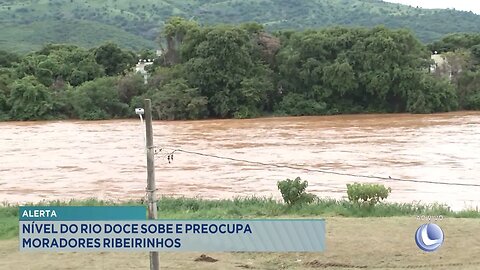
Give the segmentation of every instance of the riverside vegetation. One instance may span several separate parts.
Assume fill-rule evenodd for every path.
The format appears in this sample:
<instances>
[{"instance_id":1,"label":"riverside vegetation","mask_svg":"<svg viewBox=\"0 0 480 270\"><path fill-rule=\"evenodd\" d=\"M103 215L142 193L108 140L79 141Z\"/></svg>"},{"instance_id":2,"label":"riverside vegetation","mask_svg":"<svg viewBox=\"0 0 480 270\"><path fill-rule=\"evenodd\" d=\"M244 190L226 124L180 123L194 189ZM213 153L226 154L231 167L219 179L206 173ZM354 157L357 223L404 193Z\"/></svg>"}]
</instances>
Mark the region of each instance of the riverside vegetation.
<instances>
[{"instance_id":1,"label":"riverside vegetation","mask_svg":"<svg viewBox=\"0 0 480 270\"><path fill-rule=\"evenodd\" d=\"M120 48L117 44L109 43L88 50L74 45L47 45L38 51L21 56L5 51L0 51L0 119L10 120L64 119L69 118L92 119L104 119L134 117L134 107L142 106L144 97L152 99L155 119L251 118L266 115L318 115L378 112L398 113L402 112L423 113L443 112L460 109L480 110L480 34L454 34L425 47L408 30L392 30L384 27L366 28L353 28L337 27L318 30L265 32L262 25L254 23L235 25L201 26L196 22L175 17L167 22L160 38L167 45L164 52L149 69L151 75L146 85L141 76L134 73L132 67L137 61L137 54L142 58L155 58L154 52L146 50L136 53ZM437 49L444 53L452 67L450 81L441 68L431 74L430 50Z\"/></svg>"},{"instance_id":2,"label":"riverside vegetation","mask_svg":"<svg viewBox=\"0 0 480 270\"><path fill-rule=\"evenodd\" d=\"M159 219L236 219L288 217L330 217L334 216L353 217L383 217L406 216L414 217L419 216L462 218L480 218L480 211L471 209L454 213L448 206L437 204L431 204L385 203L380 201L388 197L391 190L382 185L374 184L358 184L348 185L348 200L339 200L324 198L306 192L307 182L297 178L293 180L278 181L278 187L282 195L283 203L271 198L264 198L254 197L217 200L210 200L194 198L184 198L160 197L157 205ZM18 236L18 218L19 210L18 206L5 203L0 208L0 240L13 238ZM52 201L26 205L61 206L110 206L133 205L144 205L144 200L135 200L120 202L92 199L88 200Z\"/></svg>"}]
</instances>

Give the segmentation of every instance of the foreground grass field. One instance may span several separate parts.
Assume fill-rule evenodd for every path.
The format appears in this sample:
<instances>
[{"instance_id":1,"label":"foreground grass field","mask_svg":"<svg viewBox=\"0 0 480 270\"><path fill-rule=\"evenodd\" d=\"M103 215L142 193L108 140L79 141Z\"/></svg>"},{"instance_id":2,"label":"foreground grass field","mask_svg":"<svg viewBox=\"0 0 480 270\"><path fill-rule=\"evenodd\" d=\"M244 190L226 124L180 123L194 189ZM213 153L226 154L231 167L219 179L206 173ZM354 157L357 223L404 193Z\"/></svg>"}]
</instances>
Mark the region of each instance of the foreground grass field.
<instances>
[{"instance_id":1,"label":"foreground grass field","mask_svg":"<svg viewBox=\"0 0 480 270\"><path fill-rule=\"evenodd\" d=\"M480 269L480 258L474 256L480 254L480 211L451 212L447 207L437 205L387 204L379 204L374 207L360 206L347 201L321 200L307 205L289 206L271 199L259 198L224 200L219 201L181 198L160 198L159 203L159 218L182 218L195 219L204 218L325 218L327 231L326 251L322 253L191 253L160 253L161 269L352 269ZM0 209L0 269L131 269L149 269L148 253L107 252L93 253L86 252L66 253L50 253L46 252L22 253L18 251L18 207L4 204ZM414 234L418 226L429 221L418 219L422 216L444 216L442 220L435 221L445 232L445 243L436 253L423 253L415 244ZM141 205L142 201L118 202L110 202L94 200L80 201L73 200L69 202L45 202L40 205Z\"/></svg>"},{"instance_id":2,"label":"foreground grass field","mask_svg":"<svg viewBox=\"0 0 480 270\"><path fill-rule=\"evenodd\" d=\"M417 248L414 239L415 230L424 222L413 217L362 218L326 217L327 236L326 251L322 253L209 253L205 254L197 253L160 253L161 269L350 269L462 269L469 270L480 269L480 235L478 231L480 227L480 219L448 218L436 222L443 230L445 234L445 241L443 246L434 253L426 253ZM130 253L124 252L112 253L106 252L98 253L79 252L75 253L49 253L45 252L27 253L19 253L18 248L18 239L0 240L0 269L49 269L102 269L106 270L147 269L149 264L148 253Z\"/></svg>"},{"instance_id":3,"label":"foreground grass field","mask_svg":"<svg viewBox=\"0 0 480 270\"><path fill-rule=\"evenodd\" d=\"M360 205L343 200L321 199L310 204L306 204L290 206L269 198L247 198L227 200L205 200L193 198L179 198L161 197L158 202L158 212L159 218L174 219L211 219L234 218L271 218L284 216L299 217L333 217L337 216L344 217L391 217L406 216L410 217L421 216L440 216L454 218L480 218L480 212L476 210L453 212L448 207L440 205L381 203L374 206ZM0 209L0 239L10 239L18 236L18 206L5 204ZM101 201L92 198L91 200L72 200L68 202L53 201L40 203L36 205L75 206L116 205L142 205L143 201L131 201L123 202Z\"/></svg>"}]
</instances>

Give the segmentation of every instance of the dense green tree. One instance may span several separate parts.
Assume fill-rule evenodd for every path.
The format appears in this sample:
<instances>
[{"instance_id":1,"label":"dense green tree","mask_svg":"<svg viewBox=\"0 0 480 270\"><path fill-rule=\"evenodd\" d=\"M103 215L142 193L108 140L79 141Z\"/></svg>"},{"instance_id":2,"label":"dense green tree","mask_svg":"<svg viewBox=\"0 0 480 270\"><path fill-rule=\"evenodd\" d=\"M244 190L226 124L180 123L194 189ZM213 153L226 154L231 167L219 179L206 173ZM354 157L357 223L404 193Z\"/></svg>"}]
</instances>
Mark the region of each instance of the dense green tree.
<instances>
[{"instance_id":1,"label":"dense green tree","mask_svg":"<svg viewBox=\"0 0 480 270\"><path fill-rule=\"evenodd\" d=\"M88 53L84 59L78 62L78 64L70 68L73 70L71 74L70 75L69 80L70 84L75 86L78 85L82 84L83 82L90 81L103 76L107 73L106 72L102 66L95 62L94 58L92 54ZM74 71L79 71L87 75L84 77L85 81L77 81L75 84L72 79Z\"/></svg>"},{"instance_id":2,"label":"dense green tree","mask_svg":"<svg viewBox=\"0 0 480 270\"><path fill-rule=\"evenodd\" d=\"M262 110L269 92L274 91L268 69L260 60L254 57L254 48L251 42L251 35L245 30L239 27L225 26L216 27L208 27L188 32L183 42L182 55L184 70L184 76L193 87L198 88L201 94L208 97L208 103L210 115L216 117L230 117L234 116L245 117L258 114ZM251 88L255 84L255 89Z\"/></svg>"},{"instance_id":3,"label":"dense green tree","mask_svg":"<svg viewBox=\"0 0 480 270\"><path fill-rule=\"evenodd\" d=\"M180 17L172 17L167 21L161 34L159 38L160 42L160 46L164 41L167 46L165 52L163 56L163 60L166 65L172 65L177 64L181 61L180 48L182 44L184 39L188 32L198 31L198 25L195 21L191 21L184 19Z\"/></svg>"},{"instance_id":4,"label":"dense green tree","mask_svg":"<svg viewBox=\"0 0 480 270\"><path fill-rule=\"evenodd\" d=\"M401 30L391 30L381 27L371 29L364 29L334 28L316 31L299 32L287 37L283 37L284 43L277 59L279 76L277 82L282 91L284 100L280 104L279 110L301 115L305 114L358 112L367 111L375 111L382 112L393 111L397 112L410 111L413 105L407 106L407 102L418 90L423 87L424 76L429 62L429 54L413 35L407 31ZM449 104L432 106L437 110L449 110ZM444 93L450 93L451 89L447 89L443 83L437 91ZM295 101L305 106L295 106L296 110L292 111L285 106L291 106ZM443 99L439 99L443 102L449 102ZM305 101L301 101L302 96Z\"/></svg>"},{"instance_id":5,"label":"dense green tree","mask_svg":"<svg viewBox=\"0 0 480 270\"><path fill-rule=\"evenodd\" d=\"M94 50L95 58L96 62L104 67L106 75L109 76L119 75L125 72L136 64L138 60L133 52L123 50L117 45L113 43L108 43L98 47Z\"/></svg>"},{"instance_id":6,"label":"dense green tree","mask_svg":"<svg viewBox=\"0 0 480 270\"><path fill-rule=\"evenodd\" d=\"M0 92L0 121L5 120L10 118L9 115L9 111L10 109L8 103L8 97L2 92Z\"/></svg>"},{"instance_id":7,"label":"dense green tree","mask_svg":"<svg viewBox=\"0 0 480 270\"><path fill-rule=\"evenodd\" d=\"M479 48L474 35L459 35L444 39L456 49L442 53L448 62L443 73L440 67L433 75L428 72L432 62L428 48L420 43L409 31L388 29L384 27L366 28L336 27L298 32L284 31L268 35L260 24L201 26L195 22L179 18L174 18L166 23L163 35L168 45L164 58L148 69L148 83L144 84L143 76L130 70L137 56L111 43L88 50L74 45L50 44L35 52L19 57L0 52L0 59L5 67L0 67L0 119L37 119L60 118L102 119L134 116L134 107L143 107L143 98L152 98L155 119L196 119L212 117L248 118L273 113L281 115L313 115L373 112L397 112L430 113L462 109L480 109ZM153 53L145 51L139 54Z\"/></svg>"},{"instance_id":8,"label":"dense green tree","mask_svg":"<svg viewBox=\"0 0 480 270\"><path fill-rule=\"evenodd\" d=\"M143 49L139 52L138 53L138 58L141 59L156 59L157 57L156 52L154 50L148 49Z\"/></svg>"},{"instance_id":9,"label":"dense green tree","mask_svg":"<svg viewBox=\"0 0 480 270\"><path fill-rule=\"evenodd\" d=\"M76 86L80 85L84 82L88 81L88 75L86 72L75 69L76 70L73 70L70 76L69 81L71 85Z\"/></svg>"},{"instance_id":10,"label":"dense green tree","mask_svg":"<svg viewBox=\"0 0 480 270\"><path fill-rule=\"evenodd\" d=\"M437 51L438 53L451 52L455 51L459 49L469 49L476 45L480 45L480 34L476 33L454 33L444 37L440 40L428 45L428 48L432 51Z\"/></svg>"},{"instance_id":11,"label":"dense green tree","mask_svg":"<svg viewBox=\"0 0 480 270\"><path fill-rule=\"evenodd\" d=\"M477 50L480 45L475 45L468 49L463 48L472 44L472 42L462 41L468 45L459 47L454 51L449 51L442 54L446 61L446 63L437 67L435 74L438 78L449 78L455 87L459 106L464 109L477 110L480 108L480 60L477 55Z\"/></svg>"},{"instance_id":12,"label":"dense green tree","mask_svg":"<svg viewBox=\"0 0 480 270\"><path fill-rule=\"evenodd\" d=\"M92 53L76 46L68 45L60 45L48 44L38 52L27 55L16 67L19 74L23 76L34 75L40 82L46 86L51 86L56 80L62 80L67 82L74 86L79 85L86 81L92 80L105 74L104 69L101 65L97 64Z\"/></svg>"},{"instance_id":13,"label":"dense green tree","mask_svg":"<svg viewBox=\"0 0 480 270\"><path fill-rule=\"evenodd\" d=\"M254 70L255 75L244 79L240 82L239 91L238 104L240 104L233 115L236 118L251 118L260 116L264 111L271 110L274 105L270 99L272 96L273 88L273 84L270 73L264 66L258 65Z\"/></svg>"},{"instance_id":14,"label":"dense green tree","mask_svg":"<svg viewBox=\"0 0 480 270\"><path fill-rule=\"evenodd\" d=\"M480 71L473 72L471 71L466 71L461 73L457 81L457 88L460 106L463 108L473 110L480 110Z\"/></svg>"},{"instance_id":15,"label":"dense green tree","mask_svg":"<svg viewBox=\"0 0 480 270\"><path fill-rule=\"evenodd\" d=\"M20 56L14 53L9 52L2 50L0 50L0 68L8 68L12 67L14 63L18 63L21 59Z\"/></svg>"},{"instance_id":16,"label":"dense green tree","mask_svg":"<svg viewBox=\"0 0 480 270\"><path fill-rule=\"evenodd\" d=\"M154 112L157 119L175 120L196 119L204 118L208 115L207 102L207 98L200 95L199 89L190 87L186 81L182 79L176 79L164 85L159 90L152 90L147 94L152 100L152 105L154 108Z\"/></svg>"},{"instance_id":17,"label":"dense green tree","mask_svg":"<svg viewBox=\"0 0 480 270\"><path fill-rule=\"evenodd\" d=\"M70 99L76 116L82 119L107 119L111 118L122 117L129 114L128 110L129 106L126 104L121 102L119 95L115 87L117 83L117 78L109 77L102 78L98 78L92 81L86 82L71 91L69 94Z\"/></svg>"},{"instance_id":18,"label":"dense green tree","mask_svg":"<svg viewBox=\"0 0 480 270\"><path fill-rule=\"evenodd\" d=\"M8 99L10 95L10 87L13 82L18 79L15 70L11 68L0 68L0 120L8 119L9 118L10 106Z\"/></svg>"},{"instance_id":19,"label":"dense green tree","mask_svg":"<svg viewBox=\"0 0 480 270\"><path fill-rule=\"evenodd\" d=\"M50 112L53 110L53 103L51 95L47 87L42 84L33 76L28 76L18 80L17 80L10 85L10 95L8 102L11 109L10 111L10 115L12 119L28 120L43 119L48 117Z\"/></svg>"},{"instance_id":20,"label":"dense green tree","mask_svg":"<svg viewBox=\"0 0 480 270\"><path fill-rule=\"evenodd\" d=\"M151 71L151 74L148 80L148 85L146 86L150 89L157 89L174 79L182 78L183 74L184 74L183 67L180 65L176 65L172 67L163 67L161 66Z\"/></svg>"},{"instance_id":21,"label":"dense green tree","mask_svg":"<svg viewBox=\"0 0 480 270\"><path fill-rule=\"evenodd\" d=\"M144 77L139 74L129 74L120 78L117 83L116 87L120 101L126 104L130 104L132 100L135 96L141 96L146 92L147 88L144 82Z\"/></svg>"},{"instance_id":22,"label":"dense green tree","mask_svg":"<svg viewBox=\"0 0 480 270\"><path fill-rule=\"evenodd\" d=\"M70 44L60 44L50 43L45 45L39 50L37 52L38 55L47 55L47 56L53 53L60 51L75 51L79 49L80 48L78 45Z\"/></svg>"},{"instance_id":23,"label":"dense green tree","mask_svg":"<svg viewBox=\"0 0 480 270\"><path fill-rule=\"evenodd\" d=\"M471 47L472 63L475 67L475 69L476 69L480 70L480 44L476 45Z\"/></svg>"},{"instance_id":24,"label":"dense green tree","mask_svg":"<svg viewBox=\"0 0 480 270\"><path fill-rule=\"evenodd\" d=\"M320 101L320 102L310 99L306 99L302 94L290 92L290 93L286 94L276 108L276 113L282 115L302 116L305 115L322 115L327 113L327 103Z\"/></svg>"},{"instance_id":25,"label":"dense green tree","mask_svg":"<svg viewBox=\"0 0 480 270\"><path fill-rule=\"evenodd\" d=\"M417 88L408 92L407 106L406 111L414 113L431 113L443 111L449 111L457 109L458 106L457 97L454 86L446 79L439 79L429 75L423 75L420 80L420 84L417 85Z\"/></svg>"}]
</instances>

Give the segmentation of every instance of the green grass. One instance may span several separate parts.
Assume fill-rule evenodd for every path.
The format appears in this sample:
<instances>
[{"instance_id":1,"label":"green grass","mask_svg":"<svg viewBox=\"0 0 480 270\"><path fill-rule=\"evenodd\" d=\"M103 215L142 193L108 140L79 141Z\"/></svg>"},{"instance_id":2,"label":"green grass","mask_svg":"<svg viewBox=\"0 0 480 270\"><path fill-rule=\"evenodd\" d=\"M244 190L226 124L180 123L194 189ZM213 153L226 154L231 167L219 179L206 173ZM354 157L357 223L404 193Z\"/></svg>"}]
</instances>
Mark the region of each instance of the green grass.
<instances>
[{"instance_id":1,"label":"green grass","mask_svg":"<svg viewBox=\"0 0 480 270\"><path fill-rule=\"evenodd\" d=\"M16 207L9 207L3 206L5 207L0 207L0 239L8 239L16 237L18 234L18 208Z\"/></svg>"},{"instance_id":2,"label":"green grass","mask_svg":"<svg viewBox=\"0 0 480 270\"><path fill-rule=\"evenodd\" d=\"M423 215L428 216L441 216L453 218L480 218L480 211L471 210L458 212L451 211L448 207L436 204L428 205L415 204L381 203L373 207L355 204L344 200L321 199L311 204L290 206L272 199L255 197L226 200L208 200L193 198L179 198L163 197L158 202L158 215L160 219L245 219L291 217L330 217L334 216L353 217L378 217L411 216ZM9 239L18 236L18 205L3 204L0 208L0 239ZM119 202L91 199L89 200L53 201L26 205L72 206L138 205L142 205L142 201L135 201Z\"/></svg>"}]
</instances>

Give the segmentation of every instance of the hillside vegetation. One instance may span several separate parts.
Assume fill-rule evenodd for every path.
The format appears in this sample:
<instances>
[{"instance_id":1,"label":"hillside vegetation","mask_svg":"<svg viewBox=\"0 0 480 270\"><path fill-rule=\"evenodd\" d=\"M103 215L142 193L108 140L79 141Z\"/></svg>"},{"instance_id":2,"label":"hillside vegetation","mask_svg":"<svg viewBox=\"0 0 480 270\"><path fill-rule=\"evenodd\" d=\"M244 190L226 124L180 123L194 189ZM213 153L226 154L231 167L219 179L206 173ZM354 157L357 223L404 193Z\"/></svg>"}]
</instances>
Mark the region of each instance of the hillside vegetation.
<instances>
[{"instance_id":1,"label":"hillside vegetation","mask_svg":"<svg viewBox=\"0 0 480 270\"><path fill-rule=\"evenodd\" d=\"M456 32L480 32L480 16L472 13L452 10L429 10L372 0L229 0L144 0L139 2L123 0L2 0L0 4L0 49L22 52L40 49L45 43L73 43L80 46L89 47L97 46L108 40L130 49L154 48L156 39L166 20L172 16L179 16L189 19L193 18L202 24L235 23L254 21L264 25L268 31L283 29L304 29L336 25L372 27L381 24L391 28L410 28L422 42L429 42L439 39L446 34Z\"/></svg>"}]
</instances>

